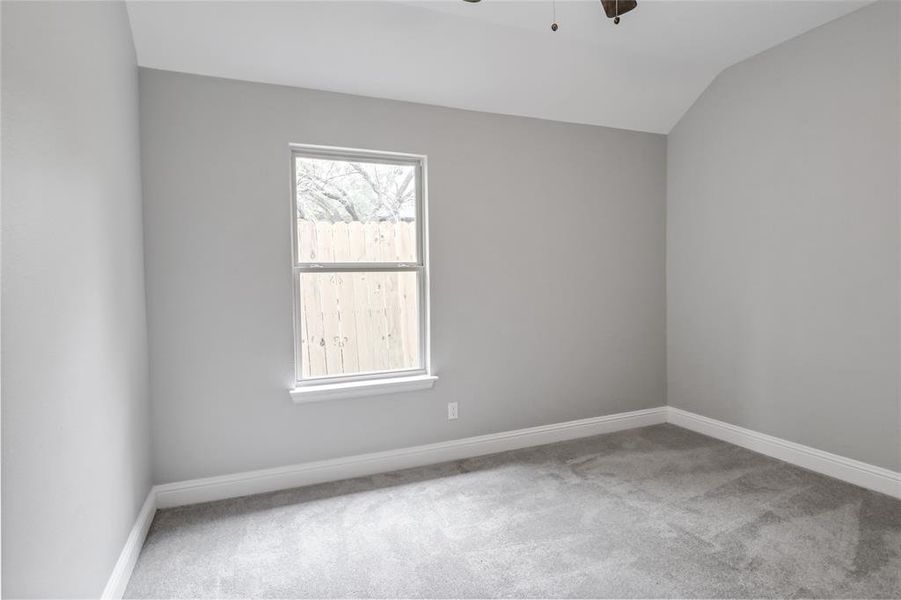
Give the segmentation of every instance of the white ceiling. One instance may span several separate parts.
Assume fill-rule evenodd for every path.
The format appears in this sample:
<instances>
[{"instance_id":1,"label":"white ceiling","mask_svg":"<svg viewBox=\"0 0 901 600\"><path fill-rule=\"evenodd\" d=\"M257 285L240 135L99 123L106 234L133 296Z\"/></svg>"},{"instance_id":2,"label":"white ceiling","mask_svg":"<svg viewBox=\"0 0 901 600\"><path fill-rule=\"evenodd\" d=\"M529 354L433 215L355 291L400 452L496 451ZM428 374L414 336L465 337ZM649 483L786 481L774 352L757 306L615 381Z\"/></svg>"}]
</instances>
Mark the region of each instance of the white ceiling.
<instances>
[{"instance_id":1,"label":"white ceiling","mask_svg":"<svg viewBox=\"0 0 901 600\"><path fill-rule=\"evenodd\" d=\"M194 2L144 0L127 3L139 64L147 67L502 113L663 133L667 134L711 81L724 68L869 3L865 0L644 0L616 26L605 17L598 1L556 1L558 32L551 32L553 0L486 0L474 5L461 0L365 1Z\"/></svg>"}]
</instances>

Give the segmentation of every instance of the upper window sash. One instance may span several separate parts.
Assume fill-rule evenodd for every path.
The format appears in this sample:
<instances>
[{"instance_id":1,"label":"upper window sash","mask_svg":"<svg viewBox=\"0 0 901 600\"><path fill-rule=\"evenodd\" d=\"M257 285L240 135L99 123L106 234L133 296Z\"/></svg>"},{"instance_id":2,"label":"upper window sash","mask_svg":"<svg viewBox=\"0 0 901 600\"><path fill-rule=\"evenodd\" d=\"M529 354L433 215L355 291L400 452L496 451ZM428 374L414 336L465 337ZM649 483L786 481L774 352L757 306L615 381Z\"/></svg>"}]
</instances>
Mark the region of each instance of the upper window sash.
<instances>
[{"instance_id":1,"label":"upper window sash","mask_svg":"<svg viewBox=\"0 0 901 600\"><path fill-rule=\"evenodd\" d=\"M292 150L293 194L293 258L295 269L305 271L360 270L420 270L424 269L423 234L423 156L380 152L366 152L328 148L293 146ZM299 174L298 159L312 159L316 161L333 161L337 163L359 163L360 167L378 165L410 168L411 177L408 185L412 188L413 205L412 209L413 221L406 220L359 223L349 216L347 222L349 245L360 236L382 236L388 238L401 237L381 234L378 228L410 226L415 230L415 241L412 248L389 250L389 255L382 258L361 255L360 260L346 260L354 254L352 248L338 260L334 257L316 255L316 223L312 220L304 223L298 208L301 193L298 189ZM328 162L308 162L308 165L326 166ZM340 201L336 199L334 207L343 207ZM366 180L365 174L360 175L361 182Z\"/></svg>"}]
</instances>

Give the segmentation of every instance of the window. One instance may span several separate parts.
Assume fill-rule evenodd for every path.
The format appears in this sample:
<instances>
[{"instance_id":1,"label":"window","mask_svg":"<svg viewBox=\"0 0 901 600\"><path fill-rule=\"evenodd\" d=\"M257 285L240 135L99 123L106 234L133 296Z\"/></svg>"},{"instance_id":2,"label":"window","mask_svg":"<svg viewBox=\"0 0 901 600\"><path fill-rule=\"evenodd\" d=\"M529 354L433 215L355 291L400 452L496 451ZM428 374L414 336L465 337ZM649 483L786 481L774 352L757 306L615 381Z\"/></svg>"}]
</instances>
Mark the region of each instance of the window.
<instances>
[{"instance_id":1,"label":"window","mask_svg":"<svg viewBox=\"0 0 901 600\"><path fill-rule=\"evenodd\" d=\"M431 387L428 360L426 237L424 191L424 157L391 153L298 146L292 149L293 189L293 229L296 379L295 400L306 401L312 396L347 395L347 390L367 390L388 382L395 386L406 383L420 387Z\"/></svg>"}]
</instances>

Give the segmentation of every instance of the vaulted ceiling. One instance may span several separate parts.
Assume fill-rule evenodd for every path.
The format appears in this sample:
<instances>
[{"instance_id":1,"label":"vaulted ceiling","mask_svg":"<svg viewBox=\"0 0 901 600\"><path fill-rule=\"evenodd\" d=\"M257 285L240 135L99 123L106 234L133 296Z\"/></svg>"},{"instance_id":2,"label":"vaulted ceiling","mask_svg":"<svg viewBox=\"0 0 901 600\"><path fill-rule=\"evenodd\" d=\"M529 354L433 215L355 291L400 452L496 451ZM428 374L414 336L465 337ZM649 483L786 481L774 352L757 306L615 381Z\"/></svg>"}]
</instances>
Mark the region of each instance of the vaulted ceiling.
<instances>
[{"instance_id":1,"label":"vaulted ceiling","mask_svg":"<svg viewBox=\"0 0 901 600\"><path fill-rule=\"evenodd\" d=\"M459 0L365 1L192 2L144 0L129 2L128 7L139 64L146 67L433 104L468 109L662 133L668 133L718 73L733 64L869 3L864 0L640 0L638 8L624 16L619 26L606 19L598 1L556 1L557 32L551 32L554 0L484 0L476 5Z\"/></svg>"}]
</instances>

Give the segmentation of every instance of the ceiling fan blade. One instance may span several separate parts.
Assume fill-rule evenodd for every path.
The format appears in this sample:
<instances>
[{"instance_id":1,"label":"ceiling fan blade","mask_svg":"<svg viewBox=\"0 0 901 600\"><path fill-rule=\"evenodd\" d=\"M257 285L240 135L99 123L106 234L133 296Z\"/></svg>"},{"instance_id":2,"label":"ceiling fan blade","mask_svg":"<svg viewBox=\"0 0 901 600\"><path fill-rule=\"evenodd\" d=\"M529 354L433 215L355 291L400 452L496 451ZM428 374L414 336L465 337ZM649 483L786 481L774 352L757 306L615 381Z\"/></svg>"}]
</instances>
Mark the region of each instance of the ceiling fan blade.
<instances>
[{"instance_id":1,"label":"ceiling fan blade","mask_svg":"<svg viewBox=\"0 0 901 600\"><path fill-rule=\"evenodd\" d=\"M636 8L637 4L637 0L601 0L605 13L608 18L613 18L624 14Z\"/></svg>"}]
</instances>

